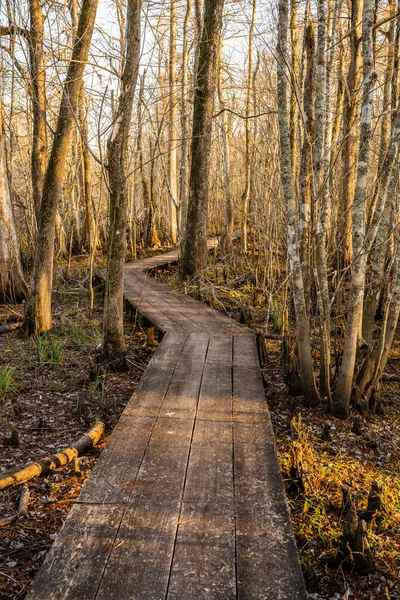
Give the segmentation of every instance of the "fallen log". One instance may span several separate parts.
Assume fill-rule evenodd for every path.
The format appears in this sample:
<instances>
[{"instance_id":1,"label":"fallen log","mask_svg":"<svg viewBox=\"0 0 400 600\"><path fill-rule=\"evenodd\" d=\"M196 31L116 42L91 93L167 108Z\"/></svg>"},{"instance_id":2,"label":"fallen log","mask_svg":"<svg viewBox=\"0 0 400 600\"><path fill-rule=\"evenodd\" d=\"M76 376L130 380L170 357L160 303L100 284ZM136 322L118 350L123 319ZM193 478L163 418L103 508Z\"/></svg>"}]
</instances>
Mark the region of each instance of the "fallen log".
<instances>
[{"instance_id":1,"label":"fallen log","mask_svg":"<svg viewBox=\"0 0 400 600\"><path fill-rule=\"evenodd\" d=\"M87 433L80 437L78 441L70 447L66 448L54 455L45 458L40 462L31 463L22 469L5 476L0 479L0 490L4 489L12 485L17 485L32 479L37 476L46 475L51 471L55 469L70 463L75 457L83 455L85 453L98 443L104 433L105 429L104 423L99 422Z\"/></svg>"}]
</instances>

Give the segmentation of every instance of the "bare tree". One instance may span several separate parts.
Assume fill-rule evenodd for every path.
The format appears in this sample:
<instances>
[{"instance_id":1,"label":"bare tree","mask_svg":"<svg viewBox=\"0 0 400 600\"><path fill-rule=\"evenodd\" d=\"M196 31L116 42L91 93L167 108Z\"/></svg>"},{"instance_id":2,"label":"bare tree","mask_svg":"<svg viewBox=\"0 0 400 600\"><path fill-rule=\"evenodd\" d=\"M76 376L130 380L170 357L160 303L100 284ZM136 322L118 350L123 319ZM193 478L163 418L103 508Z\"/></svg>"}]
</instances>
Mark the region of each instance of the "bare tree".
<instances>
[{"instance_id":1,"label":"bare tree","mask_svg":"<svg viewBox=\"0 0 400 600\"><path fill-rule=\"evenodd\" d=\"M121 88L116 117L108 143L108 163L107 167L110 193L110 220L108 262L103 325L104 329L103 352L104 359L115 366L123 364L123 356L125 347L123 327L123 270L125 261L128 194L127 181L129 170L129 139L134 97L138 74L140 53L140 22L141 0L128 0L126 24L126 51L124 65L124 69L121 80Z\"/></svg>"},{"instance_id":2,"label":"bare tree","mask_svg":"<svg viewBox=\"0 0 400 600\"><path fill-rule=\"evenodd\" d=\"M24 329L29 333L38 333L52 329L52 317L51 313L55 230L57 210L61 195L64 176L64 171L71 142L81 89L83 75L88 56L97 8L98 0L83 0L79 21L78 30L64 87L52 149L44 181L37 240L30 297L27 303L24 320Z\"/></svg>"},{"instance_id":3,"label":"bare tree","mask_svg":"<svg viewBox=\"0 0 400 600\"><path fill-rule=\"evenodd\" d=\"M288 237L288 248L291 278L296 317L297 339L301 378L304 401L307 406L316 406L319 402L319 395L316 387L311 352L309 324L304 292L304 285L300 257L298 240L297 211L293 185L290 146L287 73L288 58L288 0L279 0L277 79L278 83L279 127L280 137L280 162L283 193L287 207Z\"/></svg>"},{"instance_id":4,"label":"bare tree","mask_svg":"<svg viewBox=\"0 0 400 600\"><path fill-rule=\"evenodd\" d=\"M218 58L223 14L224 0L205 0L204 19L202 38L200 45L199 60L196 77L191 154L192 160L190 175L188 216L185 246L182 261L182 268L185 276L199 275L206 265L207 261L207 223L209 192L212 125L215 93L217 84L218 66Z\"/></svg>"},{"instance_id":5,"label":"bare tree","mask_svg":"<svg viewBox=\"0 0 400 600\"><path fill-rule=\"evenodd\" d=\"M0 108L0 302L19 302L26 298L28 291L24 278L21 264L19 247L13 212L8 180L6 153L6 144L4 131L2 110Z\"/></svg>"}]
</instances>

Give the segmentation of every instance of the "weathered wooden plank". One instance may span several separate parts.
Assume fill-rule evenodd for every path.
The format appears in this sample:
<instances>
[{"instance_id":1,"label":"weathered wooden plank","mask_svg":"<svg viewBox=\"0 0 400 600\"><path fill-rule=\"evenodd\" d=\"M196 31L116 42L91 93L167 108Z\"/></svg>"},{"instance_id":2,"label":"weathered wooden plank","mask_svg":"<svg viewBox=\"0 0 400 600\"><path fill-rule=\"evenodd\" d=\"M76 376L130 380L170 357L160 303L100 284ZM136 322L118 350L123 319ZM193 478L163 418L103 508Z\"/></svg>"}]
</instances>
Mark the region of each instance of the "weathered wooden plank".
<instances>
[{"instance_id":1,"label":"weathered wooden plank","mask_svg":"<svg viewBox=\"0 0 400 600\"><path fill-rule=\"evenodd\" d=\"M134 503L139 495L143 502L147 497L149 501L159 495L164 498L168 493L170 498L181 497L184 483L193 428L193 419L159 419L153 431L147 450L138 474L130 502Z\"/></svg>"},{"instance_id":2,"label":"weathered wooden plank","mask_svg":"<svg viewBox=\"0 0 400 600\"><path fill-rule=\"evenodd\" d=\"M209 346L206 359L206 363L222 363L227 364L230 366L232 365L233 347L233 336L227 334L222 335L212 335L210 338Z\"/></svg>"},{"instance_id":3,"label":"weathered wooden plank","mask_svg":"<svg viewBox=\"0 0 400 600\"><path fill-rule=\"evenodd\" d=\"M123 514L123 508L119 506L84 505L78 504L73 506L57 538L48 554L40 571L27 597L36 600L94 600L109 556L113 546Z\"/></svg>"},{"instance_id":4,"label":"weathered wooden plank","mask_svg":"<svg viewBox=\"0 0 400 600\"><path fill-rule=\"evenodd\" d=\"M97 595L95 600L164 600L166 595L177 527L179 511L179 501L172 502L169 497L165 503L159 503L153 500L147 503L140 502L126 510Z\"/></svg>"},{"instance_id":5,"label":"weathered wooden plank","mask_svg":"<svg viewBox=\"0 0 400 600\"><path fill-rule=\"evenodd\" d=\"M233 366L233 411L234 417L247 413L259 413L268 412L260 369L253 366Z\"/></svg>"},{"instance_id":6,"label":"weathered wooden plank","mask_svg":"<svg viewBox=\"0 0 400 600\"><path fill-rule=\"evenodd\" d=\"M176 362L179 357L186 338L186 334L171 332L167 332L164 336L157 350L149 362L148 369L151 367L169 364Z\"/></svg>"},{"instance_id":7,"label":"weathered wooden plank","mask_svg":"<svg viewBox=\"0 0 400 600\"><path fill-rule=\"evenodd\" d=\"M247 443L250 439L255 446L263 446L266 442L274 440L274 432L269 414L263 413L255 415L252 413L242 413L239 415L235 415L233 419L234 427L234 444Z\"/></svg>"},{"instance_id":8,"label":"weathered wooden plank","mask_svg":"<svg viewBox=\"0 0 400 600\"><path fill-rule=\"evenodd\" d=\"M235 542L233 516L229 507L225 504L210 504L188 503L184 502L181 514L167 598L169 600L211 600L236 600L235 557Z\"/></svg>"},{"instance_id":9,"label":"weathered wooden plank","mask_svg":"<svg viewBox=\"0 0 400 600\"><path fill-rule=\"evenodd\" d=\"M124 414L118 423L84 487L77 501L83 503L123 504L128 501L134 487L136 478L157 418L141 417L130 417Z\"/></svg>"},{"instance_id":10,"label":"weathered wooden plank","mask_svg":"<svg viewBox=\"0 0 400 600\"><path fill-rule=\"evenodd\" d=\"M226 421L232 422L232 375L231 366L227 364L210 363L206 363L204 369L202 386L198 406L198 417L202 419Z\"/></svg>"},{"instance_id":11,"label":"weathered wooden plank","mask_svg":"<svg viewBox=\"0 0 400 600\"><path fill-rule=\"evenodd\" d=\"M228 506L232 508L233 500L233 479L232 456L232 442L228 443L193 443L190 454L184 493L184 501L189 502L212 503L225 502Z\"/></svg>"},{"instance_id":12,"label":"weathered wooden plank","mask_svg":"<svg viewBox=\"0 0 400 600\"><path fill-rule=\"evenodd\" d=\"M212 443L232 443L232 425L230 421L223 421L202 419L202 415L198 415L196 420L192 444L202 444L204 445Z\"/></svg>"},{"instance_id":13,"label":"weathered wooden plank","mask_svg":"<svg viewBox=\"0 0 400 600\"><path fill-rule=\"evenodd\" d=\"M185 343L176 366L170 385L162 406L162 410L167 413L183 410L188 410L193 411L193 418L198 402L199 392L203 374L204 363L208 345L208 335L189 334L186 339Z\"/></svg>"},{"instance_id":14,"label":"weathered wooden plank","mask_svg":"<svg viewBox=\"0 0 400 600\"><path fill-rule=\"evenodd\" d=\"M266 443L261 447L249 440L247 444L237 443L234 447L234 486L235 492L238 598L247 600L264 598L282 600L306 599L305 589L291 525L289 512L284 491L274 443Z\"/></svg>"},{"instance_id":15,"label":"weathered wooden plank","mask_svg":"<svg viewBox=\"0 0 400 600\"><path fill-rule=\"evenodd\" d=\"M256 341L254 333L247 334L234 336L233 345L233 362L234 366L250 366L252 367L259 366L259 359Z\"/></svg>"}]
</instances>

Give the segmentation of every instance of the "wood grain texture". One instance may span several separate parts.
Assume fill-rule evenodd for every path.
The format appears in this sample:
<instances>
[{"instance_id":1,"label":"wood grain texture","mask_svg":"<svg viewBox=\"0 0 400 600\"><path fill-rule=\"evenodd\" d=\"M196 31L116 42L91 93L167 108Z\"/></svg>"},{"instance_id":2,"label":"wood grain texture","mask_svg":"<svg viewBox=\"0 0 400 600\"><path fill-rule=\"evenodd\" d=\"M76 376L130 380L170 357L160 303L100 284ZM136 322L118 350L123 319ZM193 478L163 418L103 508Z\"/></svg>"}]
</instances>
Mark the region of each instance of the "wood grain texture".
<instances>
[{"instance_id":1,"label":"wood grain texture","mask_svg":"<svg viewBox=\"0 0 400 600\"><path fill-rule=\"evenodd\" d=\"M122 519L123 511L122 506L112 506L84 505L78 504L73 506L65 523L47 556L43 565L27 597L37 600L65 600L73 598L84 600L95 600L100 580L102 576L114 543Z\"/></svg>"}]
</instances>

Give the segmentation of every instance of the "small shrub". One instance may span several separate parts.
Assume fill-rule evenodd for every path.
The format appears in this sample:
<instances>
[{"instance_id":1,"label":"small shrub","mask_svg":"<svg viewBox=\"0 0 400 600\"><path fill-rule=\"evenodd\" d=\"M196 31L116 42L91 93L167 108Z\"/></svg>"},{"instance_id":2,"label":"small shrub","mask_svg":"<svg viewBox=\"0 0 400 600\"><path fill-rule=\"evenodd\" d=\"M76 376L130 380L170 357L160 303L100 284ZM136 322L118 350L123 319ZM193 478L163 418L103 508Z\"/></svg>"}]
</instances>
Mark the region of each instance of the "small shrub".
<instances>
[{"instance_id":1,"label":"small shrub","mask_svg":"<svg viewBox=\"0 0 400 600\"><path fill-rule=\"evenodd\" d=\"M53 338L46 335L42 335L37 337L37 342L38 360L41 365L58 365L62 364L64 358L63 349L64 345L64 341Z\"/></svg>"}]
</instances>

